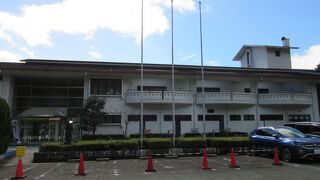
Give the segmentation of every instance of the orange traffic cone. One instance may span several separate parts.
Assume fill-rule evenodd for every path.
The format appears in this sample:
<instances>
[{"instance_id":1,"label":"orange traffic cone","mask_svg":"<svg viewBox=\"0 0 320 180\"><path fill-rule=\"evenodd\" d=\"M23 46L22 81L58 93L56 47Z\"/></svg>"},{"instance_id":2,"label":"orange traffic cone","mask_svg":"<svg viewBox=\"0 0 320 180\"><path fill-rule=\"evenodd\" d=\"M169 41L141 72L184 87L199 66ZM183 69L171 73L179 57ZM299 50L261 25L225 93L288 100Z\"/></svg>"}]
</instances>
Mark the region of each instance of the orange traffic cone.
<instances>
[{"instance_id":1,"label":"orange traffic cone","mask_svg":"<svg viewBox=\"0 0 320 180\"><path fill-rule=\"evenodd\" d=\"M150 151L148 151L148 160L147 169L144 171L149 172L156 172L156 171L153 167L152 152Z\"/></svg>"},{"instance_id":2,"label":"orange traffic cone","mask_svg":"<svg viewBox=\"0 0 320 180\"><path fill-rule=\"evenodd\" d=\"M233 147L231 150L230 164L229 167L232 168L239 168L239 165L238 167L235 155Z\"/></svg>"},{"instance_id":3,"label":"orange traffic cone","mask_svg":"<svg viewBox=\"0 0 320 180\"><path fill-rule=\"evenodd\" d=\"M208 162L206 148L204 148L203 153L203 159L202 168L203 170L207 170L212 169L208 166Z\"/></svg>"},{"instance_id":4,"label":"orange traffic cone","mask_svg":"<svg viewBox=\"0 0 320 180\"><path fill-rule=\"evenodd\" d=\"M22 161L19 157L18 163L16 169L16 173L15 177L10 178L12 179L23 179L27 176L24 176L24 174Z\"/></svg>"},{"instance_id":5,"label":"orange traffic cone","mask_svg":"<svg viewBox=\"0 0 320 180\"><path fill-rule=\"evenodd\" d=\"M85 176L86 175L85 170L84 161L82 153L80 153L80 159L78 169L78 173L74 175L79 176Z\"/></svg>"},{"instance_id":6,"label":"orange traffic cone","mask_svg":"<svg viewBox=\"0 0 320 180\"><path fill-rule=\"evenodd\" d=\"M279 158L279 154L278 149L276 146L274 149L274 162L271 164L276 165L280 166L283 165L280 161Z\"/></svg>"}]
</instances>

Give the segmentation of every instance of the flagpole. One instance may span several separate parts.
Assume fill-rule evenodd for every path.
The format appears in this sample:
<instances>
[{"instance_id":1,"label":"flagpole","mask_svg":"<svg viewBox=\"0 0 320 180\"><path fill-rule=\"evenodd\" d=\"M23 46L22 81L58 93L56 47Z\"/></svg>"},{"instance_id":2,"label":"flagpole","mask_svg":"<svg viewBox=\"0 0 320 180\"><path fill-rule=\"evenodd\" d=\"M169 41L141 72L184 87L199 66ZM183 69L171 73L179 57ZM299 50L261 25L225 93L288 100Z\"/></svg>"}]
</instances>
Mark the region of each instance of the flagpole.
<instances>
[{"instance_id":1,"label":"flagpole","mask_svg":"<svg viewBox=\"0 0 320 180\"><path fill-rule=\"evenodd\" d=\"M173 30L174 32L173 25L173 0L171 0L171 33L172 39L171 43L172 47L171 45L172 67L172 112L173 130L173 148L175 148L176 128L175 130L175 84L174 67L174 35Z\"/></svg>"},{"instance_id":2,"label":"flagpole","mask_svg":"<svg viewBox=\"0 0 320 180\"><path fill-rule=\"evenodd\" d=\"M143 147L143 117L144 113L143 98L143 89L144 84L143 63L143 43L144 39L143 34L143 23L144 23L143 19L144 13L143 14L144 7L143 0L141 0L141 5L142 9L141 14L141 84L140 88L141 94L140 111L141 109L140 116L140 149L144 148Z\"/></svg>"},{"instance_id":3,"label":"flagpole","mask_svg":"<svg viewBox=\"0 0 320 180\"><path fill-rule=\"evenodd\" d=\"M202 33L202 16L201 5L201 1L199 1L200 23L200 40L201 62L201 68L202 84L202 106L203 128L203 136L205 143L205 149L206 147L206 125L205 108L205 99L204 86L205 88L204 81L204 74L203 57L203 50Z\"/></svg>"}]
</instances>

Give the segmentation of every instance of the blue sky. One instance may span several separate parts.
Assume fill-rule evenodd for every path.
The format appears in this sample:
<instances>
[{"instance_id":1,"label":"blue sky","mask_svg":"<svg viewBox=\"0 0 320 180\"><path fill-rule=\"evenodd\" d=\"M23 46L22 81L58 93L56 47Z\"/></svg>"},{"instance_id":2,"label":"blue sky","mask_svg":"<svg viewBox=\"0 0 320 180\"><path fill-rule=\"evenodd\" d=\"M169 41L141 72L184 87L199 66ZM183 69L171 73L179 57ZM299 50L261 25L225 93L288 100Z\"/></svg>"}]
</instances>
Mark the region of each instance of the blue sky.
<instances>
[{"instance_id":1,"label":"blue sky","mask_svg":"<svg viewBox=\"0 0 320 180\"><path fill-rule=\"evenodd\" d=\"M0 0L0 61L14 61L27 58L52 59L85 60L123 62L140 62L140 44L139 40L140 20L139 16L141 0L30 0ZM291 45L300 47L300 49L292 51L293 68L313 69L320 60L320 24L318 23L320 15L320 1L316 0L303 1L299 0L255 0L202 0L203 20L204 64L209 65L239 67L239 62L231 61L243 44L268 45L281 45L280 37L285 36L290 37ZM171 63L171 33L170 10L170 0L145 0L145 27L144 58L146 63ZM199 20L198 1L188 0L174 0L175 7L174 16L174 42L175 64L200 65Z\"/></svg>"}]
</instances>

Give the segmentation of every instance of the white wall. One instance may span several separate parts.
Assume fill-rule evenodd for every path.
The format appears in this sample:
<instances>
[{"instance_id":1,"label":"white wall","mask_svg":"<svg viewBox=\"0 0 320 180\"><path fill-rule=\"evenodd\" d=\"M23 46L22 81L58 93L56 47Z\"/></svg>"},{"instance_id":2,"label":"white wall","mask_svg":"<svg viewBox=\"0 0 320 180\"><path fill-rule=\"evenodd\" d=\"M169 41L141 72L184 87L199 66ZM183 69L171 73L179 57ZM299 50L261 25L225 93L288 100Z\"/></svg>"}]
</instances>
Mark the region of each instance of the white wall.
<instances>
[{"instance_id":1,"label":"white wall","mask_svg":"<svg viewBox=\"0 0 320 180\"><path fill-rule=\"evenodd\" d=\"M274 68L287 69L291 69L291 61L290 50L288 49L281 49L280 52L280 56L275 56L275 49L268 49L267 55L268 57L268 68Z\"/></svg>"},{"instance_id":2,"label":"white wall","mask_svg":"<svg viewBox=\"0 0 320 180\"><path fill-rule=\"evenodd\" d=\"M14 80L13 76L7 74L3 74L3 78L1 82L0 80L0 97L1 97L6 100L10 107L10 109L12 109L13 97L13 86Z\"/></svg>"}]
</instances>

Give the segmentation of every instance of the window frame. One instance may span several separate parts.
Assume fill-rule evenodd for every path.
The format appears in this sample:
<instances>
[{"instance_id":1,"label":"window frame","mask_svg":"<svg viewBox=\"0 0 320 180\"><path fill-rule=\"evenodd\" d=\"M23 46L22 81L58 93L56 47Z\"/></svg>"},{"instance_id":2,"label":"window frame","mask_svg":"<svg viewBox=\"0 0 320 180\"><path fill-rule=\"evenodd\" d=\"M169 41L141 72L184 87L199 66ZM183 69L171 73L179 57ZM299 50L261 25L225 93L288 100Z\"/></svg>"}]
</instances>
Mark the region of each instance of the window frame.
<instances>
[{"instance_id":1,"label":"window frame","mask_svg":"<svg viewBox=\"0 0 320 180\"><path fill-rule=\"evenodd\" d=\"M243 120L246 121L255 121L255 115L253 114L244 114L243 116ZM254 117L252 118L245 118L247 117Z\"/></svg>"},{"instance_id":2,"label":"window frame","mask_svg":"<svg viewBox=\"0 0 320 180\"><path fill-rule=\"evenodd\" d=\"M112 96L116 97L124 95L123 94L123 82L122 78L118 77L120 78L114 77L92 77L90 78L89 87L90 96L102 96L100 97ZM103 80L105 80L105 86L107 91L108 83L107 79L108 80L113 80L113 85L114 91L113 89L114 93L112 94L93 94L92 82L94 79ZM119 80L120 82L120 94L115 94L116 90L115 85L116 81L114 80ZM98 84L98 89L104 87L99 87L99 86Z\"/></svg>"},{"instance_id":3,"label":"window frame","mask_svg":"<svg viewBox=\"0 0 320 180\"><path fill-rule=\"evenodd\" d=\"M241 114L229 114L229 121L242 121L242 117ZM240 120L239 118L240 116ZM232 117L233 117L233 118L232 119ZM238 118L235 118L236 117Z\"/></svg>"}]
</instances>

